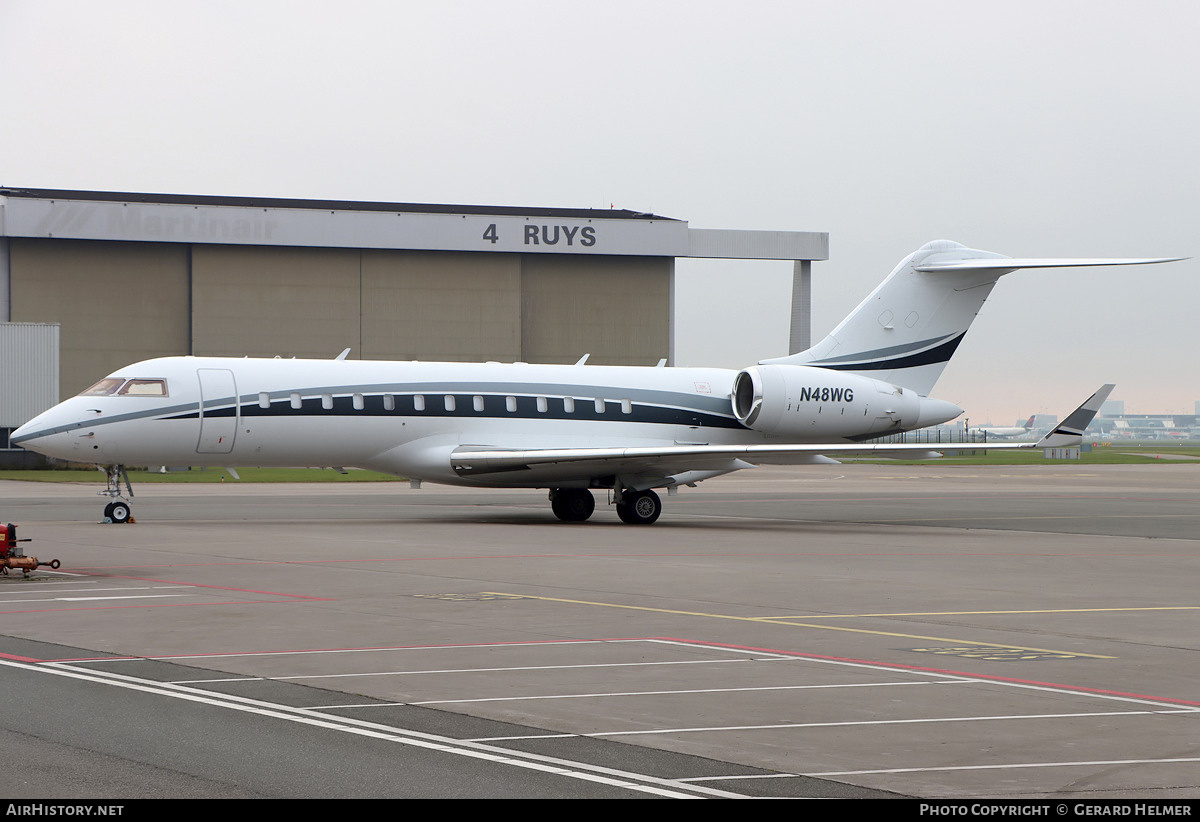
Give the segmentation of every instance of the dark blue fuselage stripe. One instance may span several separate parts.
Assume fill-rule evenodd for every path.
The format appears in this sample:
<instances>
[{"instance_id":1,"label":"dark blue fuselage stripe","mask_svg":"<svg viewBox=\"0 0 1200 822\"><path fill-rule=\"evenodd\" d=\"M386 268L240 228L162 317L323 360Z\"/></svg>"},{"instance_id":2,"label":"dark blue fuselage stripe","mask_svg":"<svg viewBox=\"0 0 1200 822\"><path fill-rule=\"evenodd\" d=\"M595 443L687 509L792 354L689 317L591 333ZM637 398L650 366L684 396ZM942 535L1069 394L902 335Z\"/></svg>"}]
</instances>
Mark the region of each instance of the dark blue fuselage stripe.
<instances>
[{"instance_id":1,"label":"dark blue fuselage stripe","mask_svg":"<svg viewBox=\"0 0 1200 822\"><path fill-rule=\"evenodd\" d=\"M630 413L624 413L620 401L605 401L603 412L598 412L592 400L576 400L573 411L567 412L563 398L546 398L546 411L538 411L536 397L516 397L516 411L508 411L505 396L483 395L483 411L474 410L474 394L454 394L454 410L446 410L444 395L425 395L425 408L417 411L413 395L394 394L394 410L385 409L382 395L363 397L363 409L354 409L352 397L334 396L330 408L325 408L320 397L303 397L300 408L293 408L289 400L275 400L266 409L257 403L242 403L239 409L243 419L294 417L403 417L603 421L725 428L747 430L737 419L695 410L631 403ZM231 417L235 415L236 406L229 405L219 408L205 407L204 417ZM161 419L196 419L199 411L166 416Z\"/></svg>"},{"instance_id":2,"label":"dark blue fuselage stripe","mask_svg":"<svg viewBox=\"0 0 1200 822\"><path fill-rule=\"evenodd\" d=\"M871 361L829 364L817 360L810 365L832 370L857 372L862 371L888 370L917 367L927 365L944 363L949 360L964 337L964 333L942 344L927 350L910 355L891 359L883 359Z\"/></svg>"}]
</instances>

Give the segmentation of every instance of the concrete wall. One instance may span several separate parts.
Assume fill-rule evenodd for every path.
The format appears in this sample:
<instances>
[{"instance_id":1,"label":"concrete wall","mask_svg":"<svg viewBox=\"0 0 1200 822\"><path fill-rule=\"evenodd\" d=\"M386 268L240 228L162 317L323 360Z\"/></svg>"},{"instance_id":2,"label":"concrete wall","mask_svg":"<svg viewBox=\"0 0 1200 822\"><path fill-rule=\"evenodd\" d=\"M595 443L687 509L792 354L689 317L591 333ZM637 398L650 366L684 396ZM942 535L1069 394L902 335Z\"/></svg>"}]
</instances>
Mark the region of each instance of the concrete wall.
<instances>
[{"instance_id":1,"label":"concrete wall","mask_svg":"<svg viewBox=\"0 0 1200 822\"><path fill-rule=\"evenodd\" d=\"M104 242L80 240L30 240L15 238L10 240L11 321L60 324L60 396L71 397L111 371L135 361L163 355L189 353L188 246L166 244Z\"/></svg>"},{"instance_id":2,"label":"concrete wall","mask_svg":"<svg viewBox=\"0 0 1200 822\"><path fill-rule=\"evenodd\" d=\"M669 355L671 258L290 247L12 238L10 242L12 321L61 324L61 396L72 396L120 366L152 357L193 353L197 355L332 357L348 346L354 359L486 360L569 363L588 353L590 363L651 365Z\"/></svg>"}]
</instances>

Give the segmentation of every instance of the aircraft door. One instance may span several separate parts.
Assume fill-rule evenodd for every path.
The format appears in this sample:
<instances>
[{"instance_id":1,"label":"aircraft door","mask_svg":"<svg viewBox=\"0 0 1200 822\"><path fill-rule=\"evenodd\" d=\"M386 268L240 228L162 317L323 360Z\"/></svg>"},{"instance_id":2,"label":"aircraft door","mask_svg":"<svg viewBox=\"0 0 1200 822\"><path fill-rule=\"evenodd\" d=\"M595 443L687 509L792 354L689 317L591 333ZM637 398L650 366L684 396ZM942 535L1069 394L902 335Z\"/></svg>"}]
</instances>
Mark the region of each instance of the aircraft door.
<instances>
[{"instance_id":1,"label":"aircraft door","mask_svg":"<svg viewBox=\"0 0 1200 822\"><path fill-rule=\"evenodd\" d=\"M240 409L234 376L231 370L202 368L197 370L201 395L199 416L200 420L200 430L197 453L219 454L232 452L239 419Z\"/></svg>"}]
</instances>

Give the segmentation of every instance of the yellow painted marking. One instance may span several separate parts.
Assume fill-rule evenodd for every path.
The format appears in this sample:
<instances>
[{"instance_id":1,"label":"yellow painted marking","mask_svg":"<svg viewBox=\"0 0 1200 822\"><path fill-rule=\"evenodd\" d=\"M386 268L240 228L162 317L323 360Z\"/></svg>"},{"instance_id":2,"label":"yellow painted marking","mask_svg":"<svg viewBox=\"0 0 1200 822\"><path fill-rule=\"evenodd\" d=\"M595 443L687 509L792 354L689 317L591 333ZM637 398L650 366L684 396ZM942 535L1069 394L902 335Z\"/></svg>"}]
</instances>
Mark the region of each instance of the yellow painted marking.
<instances>
[{"instance_id":1,"label":"yellow painted marking","mask_svg":"<svg viewBox=\"0 0 1200 822\"><path fill-rule=\"evenodd\" d=\"M1029 660L1034 659L1071 659L1079 655L1068 653L1040 653L1021 650L1010 646L995 646L988 648L918 648L910 649L916 652L958 656L966 658L984 659L996 661Z\"/></svg>"},{"instance_id":2,"label":"yellow painted marking","mask_svg":"<svg viewBox=\"0 0 1200 822\"><path fill-rule=\"evenodd\" d=\"M927 612L812 615L777 615L771 619L791 619L796 618L811 619L827 619L887 617L942 616L975 615L1030 614L1111 612L1183 610L1200 610L1200 606L1157 606L1155 607L1105 608L1022 610L967 611L961 612Z\"/></svg>"},{"instance_id":3,"label":"yellow painted marking","mask_svg":"<svg viewBox=\"0 0 1200 822\"><path fill-rule=\"evenodd\" d=\"M518 596L525 599L613 608L731 620L782 625L790 627L804 627L824 630L839 631L956 644L963 644L995 648L996 643L901 633L852 628L840 626L822 625L794 622L782 619L762 617L742 617L730 615L657 608L640 606L526 595L502 594L506 596ZM1072 656L1100 659L1114 659L1115 657L1012 645L1006 646L1017 650L1034 651L1055 654L1068 653Z\"/></svg>"}]
</instances>

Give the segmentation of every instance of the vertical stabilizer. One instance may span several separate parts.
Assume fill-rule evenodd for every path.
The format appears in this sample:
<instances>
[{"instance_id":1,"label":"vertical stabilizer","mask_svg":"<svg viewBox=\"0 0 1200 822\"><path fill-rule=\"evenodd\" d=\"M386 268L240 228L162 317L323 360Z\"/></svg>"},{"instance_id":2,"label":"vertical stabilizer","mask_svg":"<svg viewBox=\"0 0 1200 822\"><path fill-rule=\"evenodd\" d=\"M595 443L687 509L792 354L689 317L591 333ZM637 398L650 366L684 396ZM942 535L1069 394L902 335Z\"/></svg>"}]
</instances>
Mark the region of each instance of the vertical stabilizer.
<instances>
[{"instance_id":1,"label":"vertical stabilizer","mask_svg":"<svg viewBox=\"0 0 1200 822\"><path fill-rule=\"evenodd\" d=\"M760 362L804 365L847 371L912 389L927 397L1000 276L1018 269L1145 264L1176 261L1181 258L1038 258L1018 259L969 248L948 240L937 240L926 244L901 262L873 292L823 340L803 352Z\"/></svg>"},{"instance_id":2,"label":"vertical stabilizer","mask_svg":"<svg viewBox=\"0 0 1200 822\"><path fill-rule=\"evenodd\" d=\"M913 389L927 396L1000 276L1011 269L972 269L950 272L924 272L917 266L978 259L1003 260L1002 255L971 249L949 240L937 240L926 244L898 264L888 277L847 317L828 336L804 352L763 362L808 365L852 372Z\"/></svg>"}]
</instances>

